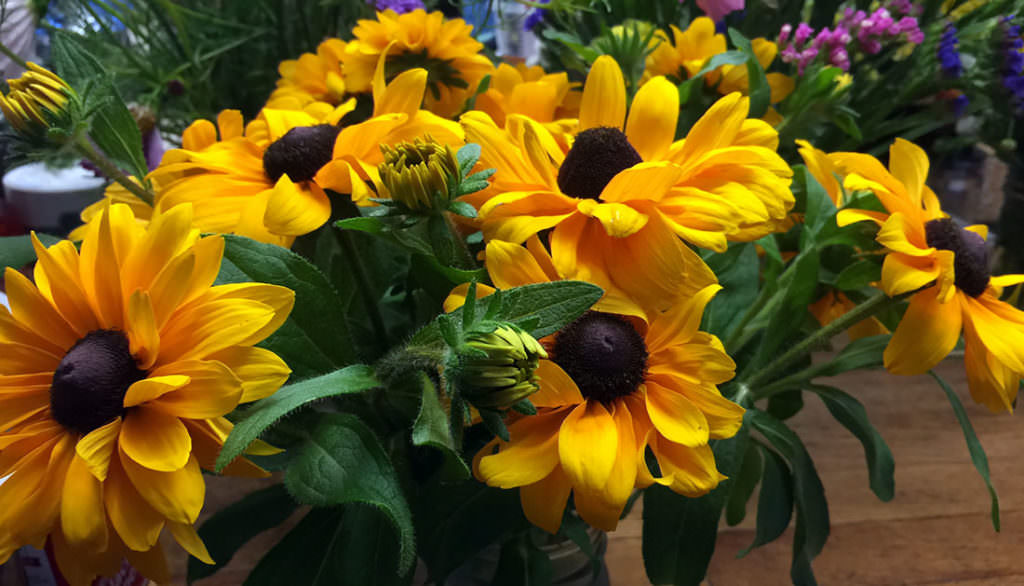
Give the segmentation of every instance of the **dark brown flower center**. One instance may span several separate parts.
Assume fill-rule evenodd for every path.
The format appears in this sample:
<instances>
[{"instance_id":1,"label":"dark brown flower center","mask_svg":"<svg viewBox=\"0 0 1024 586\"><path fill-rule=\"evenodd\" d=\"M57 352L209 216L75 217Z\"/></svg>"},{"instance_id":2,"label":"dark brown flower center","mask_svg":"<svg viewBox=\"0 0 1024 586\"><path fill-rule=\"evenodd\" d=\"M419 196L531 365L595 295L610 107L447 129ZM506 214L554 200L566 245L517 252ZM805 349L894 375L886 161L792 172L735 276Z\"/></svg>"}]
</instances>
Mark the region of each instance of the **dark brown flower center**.
<instances>
[{"instance_id":1,"label":"dark brown flower center","mask_svg":"<svg viewBox=\"0 0 1024 586\"><path fill-rule=\"evenodd\" d=\"M268 146L264 153L263 160L264 171L269 179L275 182L286 173L293 182L298 182L312 180L320 169L332 159L334 143L341 129L337 126L326 124L294 128Z\"/></svg>"},{"instance_id":2,"label":"dark brown flower center","mask_svg":"<svg viewBox=\"0 0 1024 586\"><path fill-rule=\"evenodd\" d=\"M952 219L945 218L928 221L925 225L927 245L942 250L948 250L954 253L955 286L972 297L978 297L985 291L990 279L990 273L988 269L988 251L985 241L980 235L959 227Z\"/></svg>"},{"instance_id":3,"label":"dark brown flower center","mask_svg":"<svg viewBox=\"0 0 1024 586\"><path fill-rule=\"evenodd\" d=\"M89 333L72 347L63 358L55 371L50 390L50 405L53 418L64 427L77 433L86 434L108 423L124 413L123 402L128 388L134 383L146 377L146 372L138 369L130 351L129 341L121 331L98 330Z\"/></svg>"},{"instance_id":4,"label":"dark brown flower center","mask_svg":"<svg viewBox=\"0 0 1024 586\"><path fill-rule=\"evenodd\" d=\"M608 403L617 398L631 394L643 382L648 354L644 339L627 319L617 315L591 311L585 314L564 328L556 335L551 357L575 382L585 398Z\"/></svg>"},{"instance_id":5,"label":"dark brown flower center","mask_svg":"<svg viewBox=\"0 0 1024 586\"><path fill-rule=\"evenodd\" d=\"M558 185L562 192L572 197L598 200L603 189L617 173L643 161L641 157L630 143L624 133L613 127L599 127L585 130L577 135L560 168L557 179Z\"/></svg>"}]
</instances>

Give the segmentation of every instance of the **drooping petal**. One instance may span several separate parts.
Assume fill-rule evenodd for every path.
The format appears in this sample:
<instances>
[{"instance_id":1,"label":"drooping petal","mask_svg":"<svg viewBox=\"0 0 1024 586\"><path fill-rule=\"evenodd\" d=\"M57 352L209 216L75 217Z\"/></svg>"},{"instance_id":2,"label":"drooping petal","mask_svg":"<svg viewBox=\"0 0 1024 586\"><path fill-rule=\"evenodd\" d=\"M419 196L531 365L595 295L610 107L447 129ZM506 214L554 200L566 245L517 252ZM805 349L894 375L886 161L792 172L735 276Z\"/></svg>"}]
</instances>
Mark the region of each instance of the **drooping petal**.
<instances>
[{"instance_id":1,"label":"drooping petal","mask_svg":"<svg viewBox=\"0 0 1024 586\"><path fill-rule=\"evenodd\" d=\"M588 401L574 409L565 419L558 435L558 451L563 469L576 489L584 488L594 490L602 489L610 478L615 462L618 446L618 430L614 418L599 401Z\"/></svg>"},{"instance_id":2,"label":"drooping petal","mask_svg":"<svg viewBox=\"0 0 1024 586\"><path fill-rule=\"evenodd\" d=\"M524 514L530 522L550 533L554 534L558 532L572 487L568 478L560 467L556 467L548 476L537 482L520 488L520 499Z\"/></svg>"},{"instance_id":3,"label":"drooping petal","mask_svg":"<svg viewBox=\"0 0 1024 586\"><path fill-rule=\"evenodd\" d=\"M529 485L542 480L550 474L559 463L559 429L566 417L566 412L554 412L523 418L509 426L510 443L499 443L499 452L481 457L477 469L477 475L489 485L504 488L512 488Z\"/></svg>"},{"instance_id":4,"label":"drooping petal","mask_svg":"<svg viewBox=\"0 0 1024 586\"><path fill-rule=\"evenodd\" d=\"M331 204L324 191L316 183L298 184L293 183L287 174L283 174L278 180L270 197L264 218L264 223L271 232L283 235L298 236L312 232L327 222L331 212Z\"/></svg>"},{"instance_id":5,"label":"drooping petal","mask_svg":"<svg viewBox=\"0 0 1024 586\"><path fill-rule=\"evenodd\" d=\"M962 324L961 303L958 296L948 303L940 303L938 299L938 289L933 287L915 294L911 299L908 307L884 353L884 366L892 374L913 375L925 373L937 364L955 347L960 335Z\"/></svg>"},{"instance_id":6,"label":"drooping petal","mask_svg":"<svg viewBox=\"0 0 1024 586\"><path fill-rule=\"evenodd\" d=\"M585 401L577 385L565 371L553 361L541 359L535 373L540 381L540 389L529 397L532 403L537 407L560 407L580 404Z\"/></svg>"},{"instance_id":7,"label":"drooping petal","mask_svg":"<svg viewBox=\"0 0 1024 586\"><path fill-rule=\"evenodd\" d=\"M151 470L169 472L181 469L188 463L192 448L191 439L186 428L177 417L163 413L149 406L142 406L134 409L125 416L119 440L119 445L122 453L138 464Z\"/></svg>"},{"instance_id":8,"label":"drooping petal","mask_svg":"<svg viewBox=\"0 0 1024 586\"><path fill-rule=\"evenodd\" d=\"M684 395L662 386L653 381L645 381L647 414L659 433L671 441L689 447L695 447L706 445L709 439L710 431L705 415Z\"/></svg>"},{"instance_id":9,"label":"drooping petal","mask_svg":"<svg viewBox=\"0 0 1024 586\"><path fill-rule=\"evenodd\" d=\"M150 506L169 521L194 524L202 507L205 495L205 484L196 458L192 456L183 468L170 472L151 470L136 463L120 449L120 462L132 484Z\"/></svg>"},{"instance_id":10,"label":"drooping petal","mask_svg":"<svg viewBox=\"0 0 1024 586\"><path fill-rule=\"evenodd\" d=\"M119 417L107 424L92 431L79 440L76 446L76 453L82 460L86 462L90 470L97 480L102 481L106 480L112 456L122 425L122 419Z\"/></svg>"},{"instance_id":11,"label":"drooping petal","mask_svg":"<svg viewBox=\"0 0 1024 586\"><path fill-rule=\"evenodd\" d=\"M62 532L70 545L95 552L101 551L107 547L108 535L105 510L103 502L103 484L91 474L89 464L76 455L71 460L64 483L60 513Z\"/></svg>"},{"instance_id":12,"label":"drooping petal","mask_svg":"<svg viewBox=\"0 0 1024 586\"><path fill-rule=\"evenodd\" d=\"M215 563L211 557L205 545L193 526L191 524L172 522L168 522L167 527L175 539L185 550L205 564L212 565Z\"/></svg>"}]
</instances>

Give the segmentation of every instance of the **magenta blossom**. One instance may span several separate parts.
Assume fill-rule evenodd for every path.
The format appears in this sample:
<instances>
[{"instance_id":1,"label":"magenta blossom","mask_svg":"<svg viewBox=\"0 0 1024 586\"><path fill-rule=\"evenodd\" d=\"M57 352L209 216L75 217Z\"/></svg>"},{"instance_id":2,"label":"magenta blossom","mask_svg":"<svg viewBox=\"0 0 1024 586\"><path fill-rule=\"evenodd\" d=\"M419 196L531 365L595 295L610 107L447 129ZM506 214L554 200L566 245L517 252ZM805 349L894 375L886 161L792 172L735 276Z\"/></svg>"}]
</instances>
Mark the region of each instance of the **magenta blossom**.
<instances>
[{"instance_id":1,"label":"magenta blossom","mask_svg":"<svg viewBox=\"0 0 1024 586\"><path fill-rule=\"evenodd\" d=\"M713 21L718 22L731 12L744 9L745 4L745 0L697 0L697 4Z\"/></svg>"}]
</instances>

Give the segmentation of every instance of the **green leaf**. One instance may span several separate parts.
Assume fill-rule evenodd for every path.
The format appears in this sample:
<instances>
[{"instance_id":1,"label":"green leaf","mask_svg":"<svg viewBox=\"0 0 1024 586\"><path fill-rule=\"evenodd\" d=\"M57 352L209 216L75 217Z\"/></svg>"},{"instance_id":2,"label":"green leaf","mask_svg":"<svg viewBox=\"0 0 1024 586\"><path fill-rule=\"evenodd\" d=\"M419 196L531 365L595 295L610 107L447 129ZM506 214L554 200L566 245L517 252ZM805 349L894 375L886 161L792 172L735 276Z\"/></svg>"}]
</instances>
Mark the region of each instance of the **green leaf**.
<instances>
[{"instance_id":1,"label":"green leaf","mask_svg":"<svg viewBox=\"0 0 1024 586\"><path fill-rule=\"evenodd\" d=\"M285 483L290 493L300 502L317 507L329 507L344 504L358 504L371 506L394 526L399 538L399 574L403 574L411 568L415 560L415 544L412 516L391 462L373 431L352 414L332 413L324 416L305 442L296 449L295 457L286 473Z\"/></svg>"},{"instance_id":2,"label":"green leaf","mask_svg":"<svg viewBox=\"0 0 1024 586\"><path fill-rule=\"evenodd\" d=\"M646 572L653 584L698 585L703 580L715 548L719 519L732 483L730 479L722 482L715 490L699 498L690 498L672 492L669 488L656 484L644 491L642 550ZM740 456L745 450L749 438L747 426L743 426L734 438L712 441L716 464L723 474L733 477Z\"/></svg>"},{"instance_id":3,"label":"green leaf","mask_svg":"<svg viewBox=\"0 0 1024 586\"><path fill-rule=\"evenodd\" d=\"M467 177L480 158L482 150L480 145L475 143L468 143L457 151L456 156L459 166L460 179Z\"/></svg>"},{"instance_id":4,"label":"green leaf","mask_svg":"<svg viewBox=\"0 0 1024 586\"><path fill-rule=\"evenodd\" d=\"M460 216L470 218L477 218L477 210L469 203L462 201L452 201L449 205L448 210Z\"/></svg>"},{"instance_id":5,"label":"green leaf","mask_svg":"<svg viewBox=\"0 0 1024 586\"><path fill-rule=\"evenodd\" d=\"M828 509L823 487L809 454L797 435L784 424L765 412L753 411L750 417L751 423L790 464L793 472L795 501L797 514L797 523L794 541L794 561L791 570L791 577L800 579L800 583L806 583L809 575L813 581L813 574L810 574L810 561L820 553L829 535L830 525Z\"/></svg>"},{"instance_id":6,"label":"green leaf","mask_svg":"<svg viewBox=\"0 0 1024 586\"><path fill-rule=\"evenodd\" d=\"M823 385L814 385L807 388L820 397L833 417L853 434L863 445L868 466L870 487L880 500L888 502L894 497L894 470L895 466L893 456L887 444L875 427L871 424L863 405L852 396L837 388Z\"/></svg>"},{"instance_id":7,"label":"green leaf","mask_svg":"<svg viewBox=\"0 0 1024 586\"><path fill-rule=\"evenodd\" d=\"M811 235L816 236L826 224L832 222L837 212L837 208L826 191L804 165L797 165L793 167L794 173L794 182L804 189L795 191L803 193L805 199L804 204L805 215L804 226L809 230Z\"/></svg>"},{"instance_id":8,"label":"green leaf","mask_svg":"<svg viewBox=\"0 0 1024 586\"><path fill-rule=\"evenodd\" d=\"M6 236L0 237L0 270L10 267L17 270L35 261L36 257L30 235L19 235L17 236ZM59 242L60 238L44 234L36 234L43 245L48 247Z\"/></svg>"},{"instance_id":9,"label":"green leaf","mask_svg":"<svg viewBox=\"0 0 1024 586\"><path fill-rule=\"evenodd\" d=\"M762 365L777 354L779 349L787 339L801 328L809 312L808 307L812 301L817 285L820 258L817 249L811 248L800 253L786 271L778 280L781 289L775 294L781 299L771 315L768 326L765 330L754 361L754 365Z\"/></svg>"},{"instance_id":10,"label":"green leaf","mask_svg":"<svg viewBox=\"0 0 1024 586\"><path fill-rule=\"evenodd\" d=\"M332 549L335 538L342 532L341 518L342 510L321 510L312 511L259 561L246 580L243 586L279 586L283 584L300 584L314 586L320 583L321 578L330 578L330 567L333 562Z\"/></svg>"},{"instance_id":11,"label":"green leaf","mask_svg":"<svg viewBox=\"0 0 1024 586\"><path fill-rule=\"evenodd\" d=\"M868 260L861 260L846 266L839 274L836 278L835 284L836 288L846 291L853 290L857 290L881 280L881 264Z\"/></svg>"},{"instance_id":12,"label":"green leaf","mask_svg":"<svg viewBox=\"0 0 1024 586\"><path fill-rule=\"evenodd\" d=\"M758 279L760 266L755 247L749 243L733 243L725 253L712 255L707 259L708 265L718 277L722 290L711 300L705 313L703 330L721 336L727 336L739 322L745 312L754 302L758 294Z\"/></svg>"},{"instance_id":13,"label":"green leaf","mask_svg":"<svg viewBox=\"0 0 1024 586\"><path fill-rule=\"evenodd\" d=\"M770 87L767 81L765 72L752 48L750 40L735 29L729 28L728 34L733 44L747 56L746 64L748 73L748 94L750 98L749 118L761 118L766 113L770 103Z\"/></svg>"},{"instance_id":14,"label":"green leaf","mask_svg":"<svg viewBox=\"0 0 1024 586\"><path fill-rule=\"evenodd\" d=\"M491 586L548 586L552 584L554 570L552 562L548 555L531 543L529 539L517 539L505 543L501 550L498 564L491 582Z\"/></svg>"},{"instance_id":15,"label":"green leaf","mask_svg":"<svg viewBox=\"0 0 1024 586\"><path fill-rule=\"evenodd\" d=\"M999 532L1001 528L999 499L991 480L987 456L975 432L964 407L956 393L943 378L933 371L928 372L936 380L945 393L953 409L955 415L962 429L973 464L985 483L991 498L991 520L995 531Z\"/></svg>"},{"instance_id":16,"label":"green leaf","mask_svg":"<svg viewBox=\"0 0 1024 586\"><path fill-rule=\"evenodd\" d=\"M816 365L806 370L809 374L808 379L821 376L835 376L848 371L878 368L882 367L884 351L891 337L889 333L857 339L846 345L833 359L828 362Z\"/></svg>"},{"instance_id":17,"label":"green leaf","mask_svg":"<svg viewBox=\"0 0 1024 586\"><path fill-rule=\"evenodd\" d=\"M247 495L240 500L216 513L202 524L198 531L217 565L210 566L193 557L188 560L188 583L213 575L229 563L235 553L256 535L281 524L294 512L298 505L289 495L282 484L276 484Z\"/></svg>"},{"instance_id":18,"label":"green leaf","mask_svg":"<svg viewBox=\"0 0 1024 586\"><path fill-rule=\"evenodd\" d=\"M763 472L757 510L757 521L754 541L745 549L738 553L737 557L742 557L755 548L771 542L781 536L790 523L793 509L793 484L789 468L779 455L770 450L757 445L758 453L763 453Z\"/></svg>"},{"instance_id":19,"label":"green leaf","mask_svg":"<svg viewBox=\"0 0 1024 586\"><path fill-rule=\"evenodd\" d=\"M315 401L338 395L360 393L376 387L380 385L370 367L363 365L353 365L337 371L311 379L287 385L272 395L259 401L247 411L244 419L237 423L225 442L216 462L216 468L218 472L243 453L245 449L269 427L282 418L303 406Z\"/></svg>"},{"instance_id":20,"label":"green leaf","mask_svg":"<svg viewBox=\"0 0 1024 586\"><path fill-rule=\"evenodd\" d=\"M300 256L278 246L258 242L240 236L224 235L225 251L217 284L252 282L268 283L283 286L296 292L295 306L286 322L260 345L278 354L289 366L295 378L306 378L330 372L357 361L356 348L343 312L346 305L324 275L312 264Z\"/></svg>"},{"instance_id":21,"label":"green leaf","mask_svg":"<svg viewBox=\"0 0 1024 586\"><path fill-rule=\"evenodd\" d=\"M761 477L764 464L759 450L755 444L751 443L746 448L738 473L735 477L728 498L726 506L726 521L729 526L734 526L742 522L746 515L746 505Z\"/></svg>"},{"instance_id":22,"label":"green leaf","mask_svg":"<svg viewBox=\"0 0 1024 586\"><path fill-rule=\"evenodd\" d=\"M528 523L523 515L517 491L488 487L475 480L471 479L460 483L432 483L425 488L419 498L415 517L417 521L419 552L428 567L431 581L440 583L449 573L490 544L495 543L528 527Z\"/></svg>"},{"instance_id":23,"label":"green leaf","mask_svg":"<svg viewBox=\"0 0 1024 586\"><path fill-rule=\"evenodd\" d=\"M706 74L724 65L740 65L746 63L747 59L747 55L740 51L728 51L716 55L711 58L704 67L693 76L678 86L680 99L680 103L684 105L688 103L690 97L692 92L695 87L699 89L703 78Z\"/></svg>"},{"instance_id":24,"label":"green leaf","mask_svg":"<svg viewBox=\"0 0 1024 586\"><path fill-rule=\"evenodd\" d=\"M371 216L367 217L356 217L339 220L335 222L334 226L340 229L361 231L373 234L377 234L384 230L385 225L380 218Z\"/></svg>"},{"instance_id":25,"label":"green leaf","mask_svg":"<svg viewBox=\"0 0 1024 586\"><path fill-rule=\"evenodd\" d=\"M412 428L412 444L419 446L428 446L441 451L445 459L445 465L443 471L445 479L464 479L470 477L470 470L459 454L452 437L447 415L441 405L435 385L425 373L419 371L420 384L422 388L422 396L420 409Z\"/></svg>"},{"instance_id":26,"label":"green leaf","mask_svg":"<svg viewBox=\"0 0 1024 586\"><path fill-rule=\"evenodd\" d=\"M500 303L500 310L492 319L510 322L522 328L538 339L551 334L570 322L587 310L603 295L603 291L595 285L578 281L558 281L523 286L499 292L479 301L482 305ZM441 332L436 319L412 336L410 344L423 346L441 342ZM462 320L462 308L448 314L451 319Z\"/></svg>"},{"instance_id":27,"label":"green leaf","mask_svg":"<svg viewBox=\"0 0 1024 586\"><path fill-rule=\"evenodd\" d=\"M279 586L285 584L316 586L332 586L345 585L404 586L410 584L413 572L398 575L398 550L391 525L371 508L357 505L325 509L316 509L307 514L296 527L262 558L245 582L245 586Z\"/></svg>"},{"instance_id":28,"label":"green leaf","mask_svg":"<svg viewBox=\"0 0 1024 586\"><path fill-rule=\"evenodd\" d=\"M80 90L90 86L88 102L98 104L91 121L89 135L99 148L120 167L139 178L145 177L148 169L142 148L141 136L137 124L111 80L108 70L70 35L62 31L54 31L52 39L52 55L58 74L73 87Z\"/></svg>"}]
</instances>

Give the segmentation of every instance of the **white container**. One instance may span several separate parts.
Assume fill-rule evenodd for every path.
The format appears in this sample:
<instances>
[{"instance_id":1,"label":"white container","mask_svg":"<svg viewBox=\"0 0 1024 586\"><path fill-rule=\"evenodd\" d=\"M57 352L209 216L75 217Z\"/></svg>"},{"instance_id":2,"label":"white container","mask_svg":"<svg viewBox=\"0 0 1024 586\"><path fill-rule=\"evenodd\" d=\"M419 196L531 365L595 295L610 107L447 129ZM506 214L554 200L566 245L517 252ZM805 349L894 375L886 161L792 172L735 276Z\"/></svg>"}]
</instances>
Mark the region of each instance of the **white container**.
<instances>
[{"instance_id":1,"label":"white container","mask_svg":"<svg viewBox=\"0 0 1024 586\"><path fill-rule=\"evenodd\" d=\"M27 164L8 171L3 177L3 186L7 203L13 208L22 223L31 229L62 235L81 224L79 216L82 209L102 198L106 180L96 176L90 171L80 166L63 169L52 169L39 162Z\"/></svg>"}]
</instances>

